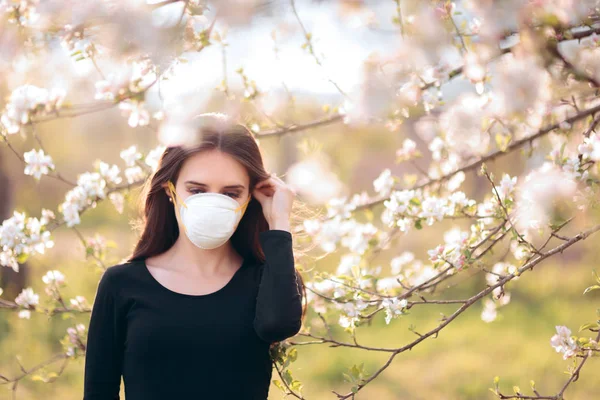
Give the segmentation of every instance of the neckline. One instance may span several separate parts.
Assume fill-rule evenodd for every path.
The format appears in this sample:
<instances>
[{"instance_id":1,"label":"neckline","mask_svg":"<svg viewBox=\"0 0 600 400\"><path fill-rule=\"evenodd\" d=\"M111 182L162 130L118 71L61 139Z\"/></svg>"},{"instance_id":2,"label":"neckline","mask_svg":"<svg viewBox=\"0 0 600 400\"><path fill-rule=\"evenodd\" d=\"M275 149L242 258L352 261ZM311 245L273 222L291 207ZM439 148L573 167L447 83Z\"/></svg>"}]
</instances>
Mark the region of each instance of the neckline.
<instances>
[{"instance_id":1,"label":"neckline","mask_svg":"<svg viewBox=\"0 0 600 400\"><path fill-rule=\"evenodd\" d=\"M204 294L190 294L178 292L168 288L158 281L152 274L149 270L146 263L146 259L145 258L140 261L144 272L150 279L156 287L157 286L160 290L182 297L193 298L206 298L213 297L225 291L229 287L233 284L242 269L243 269L247 262L245 258L243 259L242 263L227 283L222 287L213 292Z\"/></svg>"}]
</instances>

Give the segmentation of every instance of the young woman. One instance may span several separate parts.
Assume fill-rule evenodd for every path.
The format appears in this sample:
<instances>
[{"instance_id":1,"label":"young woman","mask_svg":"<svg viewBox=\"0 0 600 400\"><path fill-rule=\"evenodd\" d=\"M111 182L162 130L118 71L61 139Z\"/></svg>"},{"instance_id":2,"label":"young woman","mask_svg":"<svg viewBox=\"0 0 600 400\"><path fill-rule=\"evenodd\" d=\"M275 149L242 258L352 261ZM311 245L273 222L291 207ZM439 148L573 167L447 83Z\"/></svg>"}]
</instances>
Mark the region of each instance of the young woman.
<instances>
[{"instance_id":1,"label":"young woman","mask_svg":"<svg viewBox=\"0 0 600 400\"><path fill-rule=\"evenodd\" d=\"M218 117L203 117L218 120L214 125L203 122L197 145L168 147L162 155L158 169L146 185L143 232L127 262L109 267L100 279L91 314L85 359L84 400L118 400L122 375L126 400L210 400L214 399L267 400L272 371L270 345L299 333L306 308L301 306L306 294L302 278L295 268L290 221L295 192L279 178L265 171L260 151L255 140L246 128L238 124L224 126Z\"/></svg>"}]
</instances>

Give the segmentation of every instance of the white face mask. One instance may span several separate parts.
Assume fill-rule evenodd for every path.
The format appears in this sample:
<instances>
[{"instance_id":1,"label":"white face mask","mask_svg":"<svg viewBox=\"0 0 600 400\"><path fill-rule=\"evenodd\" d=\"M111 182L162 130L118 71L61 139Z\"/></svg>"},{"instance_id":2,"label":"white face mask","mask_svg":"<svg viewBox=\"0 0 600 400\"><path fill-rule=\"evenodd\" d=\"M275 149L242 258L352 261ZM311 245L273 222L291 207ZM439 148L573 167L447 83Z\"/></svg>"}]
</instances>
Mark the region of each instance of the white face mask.
<instances>
[{"instance_id":1,"label":"white face mask","mask_svg":"<svg viewBox=\"0 0 600 400\"><path fill-rule=\"evenodd\" d=\"M219 247L227 242L236 230L239 223L244 214L251 197L250 195L247 201L241 205L234 199L226 195L218 193L197 193L189 196L182 202L177 199L174 184L170 180L168 184L176 211L179 212L180 219L185 229L186 235L193 244L202 249L213 249Z\"/></svg>"}]
</instances>

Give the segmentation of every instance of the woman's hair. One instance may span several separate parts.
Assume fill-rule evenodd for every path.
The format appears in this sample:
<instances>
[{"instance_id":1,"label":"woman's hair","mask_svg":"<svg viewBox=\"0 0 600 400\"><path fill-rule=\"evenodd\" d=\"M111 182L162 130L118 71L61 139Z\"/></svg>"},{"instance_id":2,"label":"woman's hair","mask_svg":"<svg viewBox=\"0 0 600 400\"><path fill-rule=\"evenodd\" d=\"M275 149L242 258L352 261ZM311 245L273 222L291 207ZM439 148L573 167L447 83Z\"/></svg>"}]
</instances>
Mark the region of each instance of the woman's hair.
<instances>
[{"instance_id":1,"label":"woman's hair","mask_svg":"<svg viewBox=\"0 0 600 400\"><path fill-rule=\"evenodd\" d=\"M272 176L264 169L262 157L256 140L245 126L238 123L230 123L229 118L221 114L203 114L201 123L197 128L197 141L192 145L182 145L167 147L161 156L158 167L152 176L144 184L140 198L141 218L138 228L142 233L128 261L140 260L163 253L173 245L180 234L173 203L169 202L165 187L169 180L176 184L181 167L187 158L199 152L217 150L230 155L244 166L250 178L249 190L251 194L257 183ZM268 223L264 216L261 204L253 195L236 230L230 239L235 249L243 258L262 263L266 260L259 241L259 233L270 229ZM300 290L304 303L301 319L305 318L307 296L303 278L300 272L296 269Z\"/></svg>"}]
</instances>

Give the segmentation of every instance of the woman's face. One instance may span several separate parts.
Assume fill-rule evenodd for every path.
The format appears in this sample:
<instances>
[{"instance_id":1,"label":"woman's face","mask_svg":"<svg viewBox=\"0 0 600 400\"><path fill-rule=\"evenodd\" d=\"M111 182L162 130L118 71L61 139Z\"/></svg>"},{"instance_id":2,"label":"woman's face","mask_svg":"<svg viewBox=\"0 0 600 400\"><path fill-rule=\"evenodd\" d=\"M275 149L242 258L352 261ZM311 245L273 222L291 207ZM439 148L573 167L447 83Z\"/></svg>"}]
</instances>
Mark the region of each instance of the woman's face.
<instances>
[{"instance_id":1,"label":"woman's face","mask_svg":"<svg viewBox=\"0 0 600 400\"><path fill-rule=\"evenodd\" d=\"M212 192L227 195L235 200L241 205L246 201L249 195L249 186L250 178L245 168L234 158L230 155L217 150L210 150L197 153L185 160L181 168L175 187L178 200L184 201L189 196L197 193Z\"/></svg>"}]
</instances>

